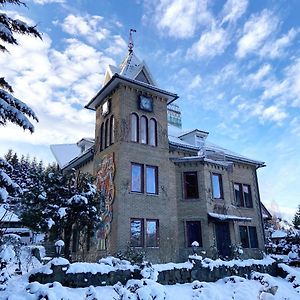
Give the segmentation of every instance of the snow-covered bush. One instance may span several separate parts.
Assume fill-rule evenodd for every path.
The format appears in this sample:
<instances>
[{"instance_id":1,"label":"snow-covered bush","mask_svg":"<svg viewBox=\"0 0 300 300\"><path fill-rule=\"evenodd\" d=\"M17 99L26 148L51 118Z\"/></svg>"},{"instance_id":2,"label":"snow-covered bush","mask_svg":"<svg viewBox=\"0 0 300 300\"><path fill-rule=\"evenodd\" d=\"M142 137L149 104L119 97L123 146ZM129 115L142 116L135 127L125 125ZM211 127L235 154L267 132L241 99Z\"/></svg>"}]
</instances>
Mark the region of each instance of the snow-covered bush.
<instances>
[{"instance_id":1,"label":"snow-covered bush","mask_svg":"<svg viewBox=\"0 0 300 300\"><path fill-rule=\"evenodd\" d=\"M118 283L114 285L114 289L118 295L120 300L162 300L166 299L166 294L165 287L160 284L148 279L136 280L132 280L134 279L128 281L124 287L122 284Z\"/></svg>"}]
</instances>

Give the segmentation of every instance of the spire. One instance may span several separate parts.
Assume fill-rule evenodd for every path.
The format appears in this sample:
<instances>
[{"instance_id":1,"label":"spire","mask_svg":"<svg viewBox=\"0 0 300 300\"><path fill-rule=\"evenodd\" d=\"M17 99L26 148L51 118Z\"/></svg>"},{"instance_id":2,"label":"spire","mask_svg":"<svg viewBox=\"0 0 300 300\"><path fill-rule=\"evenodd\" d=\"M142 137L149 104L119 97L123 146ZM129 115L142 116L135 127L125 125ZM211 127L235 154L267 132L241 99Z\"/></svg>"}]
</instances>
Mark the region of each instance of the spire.
<instances>
[{"instance_id":1,"label":"spire","mask_svg":"<svg viewBox=\"0 0 300 300\"><path fill-rule=\"evenodd\" d=\"M136 30L134 29L130 29L129 40L128 45L128 49L129 53L132 53L133 52L134 42L133 44L132 32L136 32Z\"/></svg>"}]
</instances>

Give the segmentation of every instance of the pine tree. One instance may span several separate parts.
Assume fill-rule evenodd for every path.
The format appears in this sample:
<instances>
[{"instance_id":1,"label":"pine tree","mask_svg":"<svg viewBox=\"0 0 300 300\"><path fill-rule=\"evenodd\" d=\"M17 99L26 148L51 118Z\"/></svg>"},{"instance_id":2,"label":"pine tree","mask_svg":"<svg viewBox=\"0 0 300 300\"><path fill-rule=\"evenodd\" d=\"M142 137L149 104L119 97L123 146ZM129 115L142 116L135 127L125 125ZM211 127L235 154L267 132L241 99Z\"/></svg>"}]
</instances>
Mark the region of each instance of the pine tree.
<instances>
[{"instance_id":1,"label":"pine tree","mask_svg":"<svg viewBox=\"0 0 300 300\"><path fill-rule=\"evenodd\" d=\"M300 204L298 207L298 210L297 210L293 219L293 223L296 228L300 228Z\"/></svg>"},{"instance_id":2,"label":"pine tree","mask_svg":"<svg viewBox=\"0 0 300 300\"><path fill-rule=\"evenodd\" d=\"M29 130L32 134L34 127L30 120L31 119L38 121L38 119L33 110L23 102L12 95L13 89L11 85L6 81L4 77L0 77L0 125L5 125L9 122L16 124L25 130ZM34 37L41 38L40 34L37 30L35 26L30 26L19 20L10 18L6 13L0 13L0 51L7 52L6 44L18 45L15 34L29 35ZM16 191L18 187L9 177L6 172L11 169L10 165L0 158L0 202L6 202L9 193ZM27 6L19 0L0 0L0 6L4 7L7 3L9 4L22 5Z\"/></svg>"}]
</instances>

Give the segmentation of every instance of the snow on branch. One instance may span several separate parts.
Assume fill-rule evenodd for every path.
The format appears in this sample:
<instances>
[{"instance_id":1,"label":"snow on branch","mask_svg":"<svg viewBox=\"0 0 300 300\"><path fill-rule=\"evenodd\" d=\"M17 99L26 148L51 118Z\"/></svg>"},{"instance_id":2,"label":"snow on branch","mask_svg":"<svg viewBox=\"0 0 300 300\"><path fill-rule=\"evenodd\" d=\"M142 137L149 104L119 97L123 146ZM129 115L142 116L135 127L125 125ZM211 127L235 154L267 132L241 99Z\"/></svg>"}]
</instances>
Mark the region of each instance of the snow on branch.
<instances>
[{"instance_id":1,"label":"snow on branch","mask_svg":"<svg viewBox=\"0 0 300 300\"><path fill-rule=\"evenodd\" d=\"M5 125L7 121L14 123L22 127L25 131L27 128L30 132L34 132L34 127L26 116L26 115L30 117L38 122L38 119L32 109L20 100L14 97L4 90L0 89L0 125Z\"/></svg>"}]
</instances>

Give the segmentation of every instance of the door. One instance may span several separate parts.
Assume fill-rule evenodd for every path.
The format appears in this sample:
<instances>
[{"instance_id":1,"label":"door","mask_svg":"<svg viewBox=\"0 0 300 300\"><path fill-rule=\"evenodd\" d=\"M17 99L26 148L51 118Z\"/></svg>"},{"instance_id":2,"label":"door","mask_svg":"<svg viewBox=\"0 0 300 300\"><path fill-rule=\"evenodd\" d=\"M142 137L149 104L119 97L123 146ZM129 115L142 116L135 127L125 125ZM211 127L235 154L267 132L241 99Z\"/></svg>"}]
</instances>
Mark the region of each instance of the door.
<instances>
[{"instance_id":1,"label":"door","mask_svg":"<svg viewBox=\"0 0 300 300\"><path fill-rule=\"evenodd\" d=\"M230 248L231 243L230 236L229 223L227 222L218 222L216 223L215 224L215 228L216 236L217 248L219 256L224 258L226 257L230 257L231 253Z\"/></svg>"}]
</instances>

